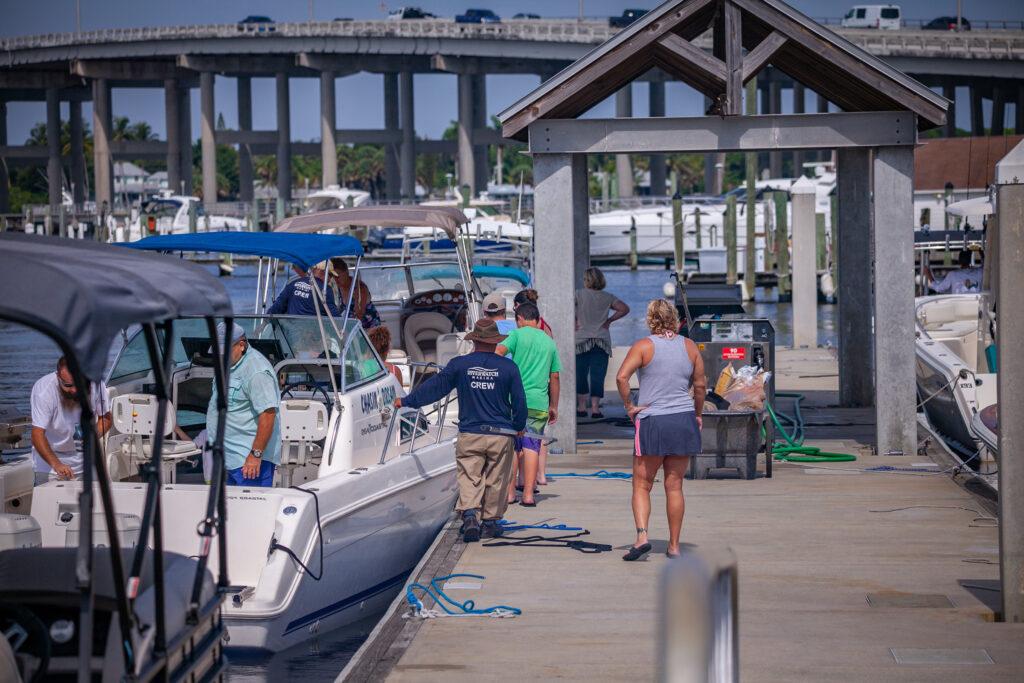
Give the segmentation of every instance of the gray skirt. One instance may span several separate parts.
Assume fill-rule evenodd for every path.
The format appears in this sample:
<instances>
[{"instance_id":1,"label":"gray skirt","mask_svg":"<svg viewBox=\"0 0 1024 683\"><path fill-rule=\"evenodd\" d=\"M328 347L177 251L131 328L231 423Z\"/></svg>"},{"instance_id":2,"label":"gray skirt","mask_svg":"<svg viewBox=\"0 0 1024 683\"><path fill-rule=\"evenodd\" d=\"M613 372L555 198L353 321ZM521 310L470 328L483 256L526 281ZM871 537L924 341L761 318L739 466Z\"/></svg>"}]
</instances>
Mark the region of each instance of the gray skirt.
<instances>
[{"instance_id":1,"label":"gray skirt","mask_svg":"<svg viewBox=\"0 0 1024 683\"><path fill-rule=\"evenodd\" d=\"M638 419L635 431L634 456L687 456L701 453L701 437L694 410L680 413L661 415L652 415Z\"/></svg>"}]
</instances>

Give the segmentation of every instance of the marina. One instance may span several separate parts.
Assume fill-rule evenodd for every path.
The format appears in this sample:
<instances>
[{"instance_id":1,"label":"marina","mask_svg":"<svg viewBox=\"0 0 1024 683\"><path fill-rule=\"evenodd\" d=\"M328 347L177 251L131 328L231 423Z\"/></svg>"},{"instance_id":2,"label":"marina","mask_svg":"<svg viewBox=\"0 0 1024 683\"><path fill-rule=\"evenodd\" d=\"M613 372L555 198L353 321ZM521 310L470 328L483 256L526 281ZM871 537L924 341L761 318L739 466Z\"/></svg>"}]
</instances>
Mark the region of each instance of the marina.
<instances>
[{"instance_id":1,"label":"marina","mask_svg":"<svg viewBox=\"0 0 1024 683\"><path fill-rule=\"evenodd\" d=\"M811 16L804 0L672 0L610 16L561 18L436 3L439 9L362 7L328 22L321 7L275 6L284 22L256 15L221 25L223 8L171 8L160 27L137 27L105 6L75 11L75 31L33 34L38 10L19 8L0 38L0 440L0 681L329 681L547 679L702 681L1022 679L1024 668L1024 359L1018 351L1024 328L1024 56L1024 14L1008 5L1004 21L906 18L928 6L854 6L840 21Z\"/></svg>"}]
</instances>

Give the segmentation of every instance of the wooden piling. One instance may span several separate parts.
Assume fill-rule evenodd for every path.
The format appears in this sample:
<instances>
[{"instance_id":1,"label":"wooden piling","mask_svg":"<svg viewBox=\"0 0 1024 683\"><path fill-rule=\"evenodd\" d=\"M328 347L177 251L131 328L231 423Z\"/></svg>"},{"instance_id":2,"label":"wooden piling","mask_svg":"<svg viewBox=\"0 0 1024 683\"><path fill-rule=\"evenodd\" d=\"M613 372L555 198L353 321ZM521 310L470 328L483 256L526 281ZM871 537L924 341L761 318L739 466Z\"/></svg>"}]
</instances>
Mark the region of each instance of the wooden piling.
<instances>
[{"instance_id":1,"label":"wooden piling","mask_svg":"<svg viewBox=\"0 0 1024 683\"><path fill-rule=\"evenodd\" d=\"M702 231L700 219L701 213L699 206L696 206L694 212L694 216L696 240L696 249L699 250L702 248Z\"/></svg>"},{"instance_id":2,"label":"wooden piling","mask_svg":"<svg viewBox=\"0 0 1024 683\"><path fill-rule=\"evenodd\" d=\"M755 295L756 281L756 196L757 154L753 152L747 152L745 160L746 164L745 173L745 198L746 226L744 288L745 300L753 300ZM746 84L745 103L745 110L747 115L757 115L757 79L752 79Z\"/></svg>"},{"instance_id":3,"label":"wooden piling","mask_svg":"<svg viewBox=\"0 0 1024 683\"><path fill-rule=\"evenodd\" d=\"M825 270L827 266L826 253L826 248L825 213L815 213L815 220L816 248L816 268L819 273Z\"/></svg>"},{"instance_id":4,"label":"wooden piling","mask_svg":"<svg viewBox=\"0 0 1024 683\"><path fill-rule=\"evenodd\" d=\"M636 221L635 217L631 217L631 225L629 233L629 258L628 263L630 270L636 271L638 267L638 257L637 234Z\"/></svg>"},{"instance_id":5,"label":"wooden piling","mask_svg":"<svg viewBox=\"0 0 1024 683\"><path fill-rule=\"evenodd\" d=\"M723 223L727 265L727 284L736 284L737 280L737 204L735 195L729 195L726 199L726 210Z\"/></svg>"},{"instance_id":6,"label":"wooden piling","mask_svg":"<svg viewBox=\"0 0 1024 683\"><path fill-rule=\"evenodd\" d=\"M765 192L762 211L763 215L763 226L765 243L764 252L764 271L769 273L775 270L776 266L776 242L774 214L774 192Z\"/></svg>"},{"instance_id":7,"label":"wooden piling","mask_svg":"<svg viewBox=\"0 0 1024 683\"><path fill-rule=\"evenodd\" d=\"M197 231L198 226L197 221L197 206L196 202L190 202L188 210L189 232L195 234Z\"/></svg>"},{"instance_id":8,"label":"wooden piling","mask_svg":"<svg viewBox=\"0 0 1024 683\"><path fill-rule=\"evenodd\" d=\"M779 295L783 296L791 292L790 273L789 235L787 215L787 195L782 192L774 192L773 196L775 205L776 240L777 258L779 278Z\"/></svg>"},{"instance_id":9,"label":"wooden piling","mask_svg":"<svg viewBox=\"0 0 1024 683\"><path fill-rule=\"evenodd\" d=\"M682 196L677 192L673 195L672 202L672 213L674 246L675 268L676 273L682 275L684 268L684 228L682 212Z\"/></svg>"}]
</instances>

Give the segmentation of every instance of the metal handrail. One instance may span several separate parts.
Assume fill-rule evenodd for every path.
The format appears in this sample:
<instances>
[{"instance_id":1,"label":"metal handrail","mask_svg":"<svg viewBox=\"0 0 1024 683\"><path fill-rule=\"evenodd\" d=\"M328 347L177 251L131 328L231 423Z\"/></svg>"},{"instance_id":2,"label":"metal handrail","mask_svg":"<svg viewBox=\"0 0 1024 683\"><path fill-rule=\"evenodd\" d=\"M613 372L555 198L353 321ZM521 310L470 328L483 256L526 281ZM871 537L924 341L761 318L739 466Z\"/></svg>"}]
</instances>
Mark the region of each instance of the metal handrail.
<instances>
[{"instance_id":1,"label":"metal handrail","mask_svg":"<svg viewBox=\"0 0 1024 683\"><path fill-rule=\"evenodd\" d=\"M421 433L420 418L425 418L434 413L440 411L440 416L436 425L437 432L435 437L434 444L440 443L444 429L444 422L448 406L451 401L450 395L444 399L439 407L430 413L425 413L419 408L412 410L406 409L404 415L401 409L393 409L391 415L383 448L378 464L383 465L387 460L387 454L391 444L396 424L408 424L413 428L408 448L404 454L414 453L416 440ZM411 420L407 415L413 415ZM422 430L426 433L430 430Z\"/></svg>"}]
</instances>

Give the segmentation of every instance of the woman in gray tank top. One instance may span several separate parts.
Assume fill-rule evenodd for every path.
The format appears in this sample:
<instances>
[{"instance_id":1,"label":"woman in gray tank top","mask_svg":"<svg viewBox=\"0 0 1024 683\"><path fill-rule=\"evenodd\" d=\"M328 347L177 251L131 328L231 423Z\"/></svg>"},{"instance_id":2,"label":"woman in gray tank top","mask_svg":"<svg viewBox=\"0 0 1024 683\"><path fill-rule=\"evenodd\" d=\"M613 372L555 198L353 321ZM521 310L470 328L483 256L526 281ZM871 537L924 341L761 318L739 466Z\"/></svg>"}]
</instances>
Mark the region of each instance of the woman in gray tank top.
<instances>
[{"instance_id":1,"label":"woman in gray tank top","mask_svg":"<svg viewBox=\"0 0 1024 683\"><path fill-rule=\"evenodd\" d=\"M700 429L706 386L703 364L696 346L692 341L678 335L679 321L676 309L668 301L657 299L648 303L646 319L651 335L634 343L619 369L616 378L618 391L630 419L635 424L632 506L636 527L636 541L623 559L629 561L638 560L652 549L648 539L648 527L651 511L650 494L657 471L663 466L669 534L667 556L672 557L679 555L679 542L685 506L682 485L690 456L701 453ZM637 406L631 402L629 382L632 375L639 372L639 394Z\"/></svg>"}]
</instances>

